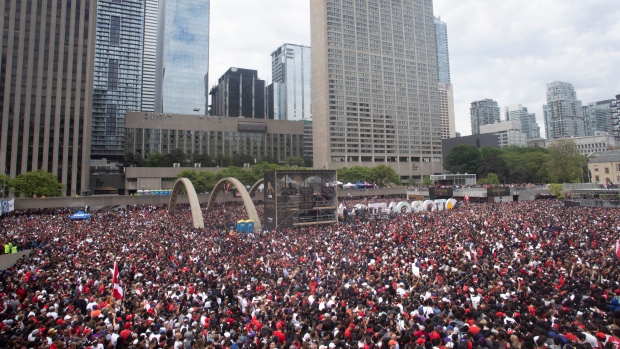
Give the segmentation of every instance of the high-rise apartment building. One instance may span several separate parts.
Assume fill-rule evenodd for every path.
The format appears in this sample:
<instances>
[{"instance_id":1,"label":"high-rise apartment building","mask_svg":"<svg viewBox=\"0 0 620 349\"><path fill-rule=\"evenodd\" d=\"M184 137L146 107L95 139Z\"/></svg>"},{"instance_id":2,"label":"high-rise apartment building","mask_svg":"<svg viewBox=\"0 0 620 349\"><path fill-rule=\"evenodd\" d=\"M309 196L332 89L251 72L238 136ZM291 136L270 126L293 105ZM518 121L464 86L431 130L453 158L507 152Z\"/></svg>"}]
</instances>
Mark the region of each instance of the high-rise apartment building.
<instances>
[{"instance_id":1,"label":"high-rise apartment building","mask_svg":"<svg viewBox=\"0 0 620 349\"><path fill-rule=\"evenodd\" d=\"M449 53L448 46L447 24L441 20L440 16L434 19L437 42L437 48L438 68L439 74L438 76L439 82L451 84L450 73Z\"/></svg>"},{"instance_id":2,"label":"high-rise apartment building","mask_svg":"<svg viewBox=\"0 0 620 349\"><path fill-rule=\"evenodd\" d=\"M604 132L609 134L612 132L611 109L612 100L603 100L605 101L592 102L582 108L583 110L584 122L585 136L593 136L600 132Z\"/></svg>"},{"instance_id":3,"label":"high-rise apartment building","mask_svg":"<svg viewBox=\"0 0 620 349\"><path fill-rule=\"evenodd\" d=\"M155 98L157 45L158 23L158 10L159 0L146 0L144 4L144 29L142 73L141 111L151 112L155 110Z\"/></svg>"},{"instance_id":4,"label":"high-rise apartment building","mask_svg":"<svg viewBox=\"0 0 620 349\"><path fill-rule=\"evenodd\" d=\"M182 1L168 0L159 0L157 24L157 47L155 87L155 111L164 113L189 114L208 114L208 73L210 0L186 0Z\"/></svg>"},{"instance_id":5,"label":"high-rise apartment building","mask_svg":"<svg viewBox=\"0 0 620 349\"><path fill-rule=\"evenodd\" d=\"M141 111L142 94L142 71L144 16L144 0L125 0L121 2L114 0L98 0L97 5L97 18L95 64L95 75L93 93L91 156L95 158L104 158L121 160L124 155L124 141L125 131L124 120L126 111Z\"/></svg>"},{"instance_id":6,"label":"high-rise apartment building","mask_svg":"<svg viewBox=\"0 0 620 349\"><path fill-rule=\"evenodd\" d=\"M38 170L44 170L58 176L59 180L66 185L66 194L74 195L88 189L90 157L91 111L93 91L96 16L97 10L96 1L84 0L13 0L1 2L5 15L0 17L2 57L0 64L0 99L2 108L0 142L0 173L6 173L12 178L21 173Z\"/></svg>"},{"instance_id":7,"label":"high-rise apartment building","mask_svg":"<svg viewBox=\"0 0 620 349\"><path fill-rule=\"evenodd\" d=\"M265 101L265 81L258 78L258 74L256 70L236 68L231 68L218 79L218 84L211 89L212 101L212 113L216 116L240 117L251 118L264 119L266 114Z\"/></svg>"},{"instance_id":8,"label":"high-rise apartment building","mask_svg":"<svg viewBox=\"0 0 620 349\"><path fill-rule=\"evenodd\" d=\"M438 86L439 108L441 124L441 138L443 139L456 137L455 123L454 100L453 94L452 85L448 83L439 82Z\"/></svg>"},{"instance_id":9,"label":"high-rise apartment building","mask_svg":"<svg viewBox=\"0 0 620 349\"><path fill-rule=\"evenodd\" d=\"M565 82L556 81L547 84L547 91L546 95L547 103L546 127L549 140L571 137L581 137L585 135L585 131L581 101L577 100L577 96L572 84Z\"/></svg>"},{"instance_id":10,"label":"high-rise apartment building","mask_svg":"<svg viewBox=\"0 0 620 349\"><path fill-rule=\"evenodd\" d=\"M432 0L413 0L391 1L369 0L352 1L342 0L311 0L312 94L312 109L314 152L314 167L330 169L358 165L365 166L388 165L395 169L404 180L442 172L441 155L441 125L439 115L436 38Z\"/></svg>"},{"instance_id":11,"label":"high-rise apartment building","mask_svg":"<svg viewBox=\"0 0 620 349\"><path fill-rule=\"evenodd\" d=\"M540 128L537 122L535 113L529 113L527 108L522 106L521 104L517 104L506 107L505 114L505 121L519 121L521 126L522 133L526 135L527 139L532 139L540 137Z\"/></svg>"},{"instance_id":12,"label":"high-rise apartment building","mask_svg":"<svg viewBox=\"0 0 620 349\"><path fill-rule=\"evenodd\" d=\"M452 138L456 137L453 89L450 78L450 70L448 45L447 26L445 22L441 21L440 17L436 17L434 21L436 33L436 45L438 64L438 86L441 126L441 139Z\"/></svg>"},{"instance_id":13,"label":"high-rise apartment building","mask_svg":"<svg viewBox=\"0 0 620 349\"><path fill-rule=\"evenodd\" d=\"M612 99L610 105L611 120L612 134L614 137L616 142L620 145L620 94L615 96L615 99Z\"/></svg>"},{"instance_id":14,"label":"high-rise apartment building","mask_svg":"<svg viewBox=\"0 0 620 349\"><path fill-rule=\"evenodd\" d=\"M480 126L485 125L496 123L500 122L500 109L497 102L491 99L482 99L484 100L475 101L471 103L470 111L471 119L472 135L480 134Z\"/></svg>"},{"instance_id":15,"label":"high-rise apartment building","mask_svg":"<svg viewBox=\"0 0 620 349\"><path fill-rule=\"evenodd\" d=\"M271 54L272 62L272 80L274 84L280 84L279 87L284 91L276 96L281 100L273 102L274 106L283 106L284 110L274 111L274 114L278 114L280 119L292 121L301 120L310 120L312 115L311 104L311 51L310 47L290 44L284 44ZM274 118L271 114L269 118Z\"/></svg>"}]
</instances>

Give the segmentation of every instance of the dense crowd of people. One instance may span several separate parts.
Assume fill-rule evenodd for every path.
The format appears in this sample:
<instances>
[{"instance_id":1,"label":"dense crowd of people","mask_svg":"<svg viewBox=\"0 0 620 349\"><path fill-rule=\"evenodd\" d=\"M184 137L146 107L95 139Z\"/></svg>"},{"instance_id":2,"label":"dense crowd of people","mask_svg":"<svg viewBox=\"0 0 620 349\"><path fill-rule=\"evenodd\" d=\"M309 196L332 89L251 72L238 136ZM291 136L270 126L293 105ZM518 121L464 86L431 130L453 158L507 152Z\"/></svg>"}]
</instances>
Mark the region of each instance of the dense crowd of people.
<instances>
[{"instance_id":1,"label":"dense crowd of people","mask_svg":"<svg viewBox=\"0 0 620 349\"><path fill-rule=\"evenodd\" d=\"M192 348L231 349L415 349L617 349L620 342L619 263L614 251L620 228L617 210L555 207L545 201L493 204L470 204L446 211L392 215L391 219L361 222L356 216L341 224L298 227L246 234L230 231L229 224L245 216L243 205L222 205L204 213L206 229L193 229L188 208L169 215L164 207L131 207L124 211L95 214L87 221L70 221L68 211L16 212L0 218L1 242L32 249L31 254L0 274L0 348ZM111 298L114 263L119 266L124 298Z\"/></svg>"}]
</instances>

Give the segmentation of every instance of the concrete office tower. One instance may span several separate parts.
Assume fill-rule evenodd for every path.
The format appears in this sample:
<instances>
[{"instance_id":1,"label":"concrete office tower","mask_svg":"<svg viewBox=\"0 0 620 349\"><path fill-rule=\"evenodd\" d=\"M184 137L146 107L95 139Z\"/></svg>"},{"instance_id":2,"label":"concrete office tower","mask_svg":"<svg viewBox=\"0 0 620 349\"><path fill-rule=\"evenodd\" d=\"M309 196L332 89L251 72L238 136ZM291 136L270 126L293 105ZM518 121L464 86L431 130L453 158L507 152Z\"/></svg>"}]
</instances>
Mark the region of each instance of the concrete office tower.
<instances>
[{"instance_id":1,"label":"concrete office tower","mask_svg":"<svg viewBox=\"0 0 620 349\"><path fill-rule=\"evenodd\" d=\"M158 18L158 6L159 0L146 0L144 4L144 31L143 50L142 73L141 111L151 112L155 110L155 97L156 75L157 30Z\"/></svg>"},{"instance_id":2,"label":"concrete office tower","mask_svg":"<svg viewBox=\"0 0 620 349\"><path fill-rule=\"evenodd\" d=\"M311 0L312 98L314 157L314 167L330 169L356 165L366 166L389 165L399 173L404 181L443 171L441 161L441 124L439 114L436 39L432 0L379 1Z\"/></svg>"},{"instance_id":3,"label":"concrete office tower","mask_svg":"<svg viewBox=\"0 0 620 349\"><path fill-rule=\"evenodd\" d=\"M475 101L471 103L470 111L471 119L472 135L480 134L480 126L485 125L496 123L500 122L500 109L497 102L491 99L482 99L484 100Z\"/></svg>"},{"instance_id":4,"label":"concrete office tower","mask_svg":"<svg viewBox=\"0 0 620 349\"><path fill-rule=\"evenodd\" d=\"M218 85L212 88L210 93L212 96L212 112L214 116L222 116L264 119L266 114L265 101L265 81L258 79L256 70L236 68L231 68L218 79Z\"/></svg>"},{"instance_id":5,"label":"concrete office tower","mask_svg":"<svg viewBox=\"0 0 620 349\"><path fill-rule=\"evenodd\" d=\"M526 135L527 139L532 139L540 137L540 128L537 123L535 113L529 113L527 108L522 106L520 103L516 105L512 105L505 108L505 121L519 121L521 125L522 132Z\"/></svg>"},{"instance_id":6,"label":"concrete office tower","mask_svg":"<svg viewBox=\"0 0 620 349\"><path fill-rule=\"evenodd\" d=\"M0 17L2 57L0 69L0 97L2 112L0 127L0 173L6 173L12 178L21 173L39 170L51 172L65 185L67 195L74 195L88 189L91 135L91 111L92 105L97 1L83 0L13 0L2 2L5 15Z\"/></svg>"},{"instance_id":7,"label":"concrete office tower","mask_svg":"<svg viewBox=\"0 0 620 349\"><path fill-rule=\"evenodd\" d=\"M436 31L437 47L438 69L439 73L438 77L439 81L444 83L451 84L450 73L449 52L448 47L448 43L447 26L445 22L441 21L441 17L436 17L434 21Z\"/></svg>"},{"instance_id":8,"label":"concrete office tower","mask_svg":"<svg viewBox=\"0 0 620 349\"><path fill-rule=\"evenodd\" d=\"M452 85L447 83L439 82L438 85L440 114L441 124L441 138L443 139L452 138L456 137L455 124L454 99L453 94Z\"/></svg>"},{"instance_id":9,"label":"concrete office tower","mask_svg":"<svg viewBox=\"0 0 620 349\"><path fill-rule=\"evenodd\" d=\"M91 157L113 159L119 161L123 159L125 130L124 122L126 111L141 111L143 41L144 19L144 0L124 0L122 3L116 0L98 0L97 5L97 20L95 58L95 78L93 92L92 128L91 145Z\"/></svg>"},{"instance_id":10,"label":"concrete office tower","mask_svg":"<svg viewBox=\"0 0 620 349\"><path fill-rule=\"evenodd\" d=\"M598 134L596 133L604 132L608 134L612 134L611 108L612 100L605 100L603 101L593 102L583 107L584 124L586 136L593 136Z\"/></svg>"},{"instance_id":11,"label":"concrete office tower","mask_svg":"<svg viewBox=\"0 0 620 349\"><path fill-rule=\"evenodd\" d=\"M208 114L208 73L210 0L159 0L157 26L157 48L155 101L155 111L164 113L189 114Z\"/></svg>"},{"instance_id":12,"label":"concrete office tower","mask_svg":"<svg viewBox=\"0 0 620 349\"><path fill-rule=\"evenodd\" d=\"M274 102L274 105L283 105L284 109L277 112L281 120L287 120L291 121L302 120L310 120L312 115L311 104L311 51L310 47L290 44L284 44L271 54L272 62L272 81L276 84L283 84L284 94L278 94L278 99L284 99L284 101Z\"/></svg>"},{"instance_id":13,"label":"concrete office tower","mask_svg":"<svg viewBox=\"0 0 620 349\"><path fill-rule=\"evenodd\" d=\"M585 131L581 101L577 100L576 93L571 83L556 81L547 84L547 91L546 95L547 103L547 110L546 127L549 140L571 137L580 137L585 135Z\"/></svg>"}]
</instances>

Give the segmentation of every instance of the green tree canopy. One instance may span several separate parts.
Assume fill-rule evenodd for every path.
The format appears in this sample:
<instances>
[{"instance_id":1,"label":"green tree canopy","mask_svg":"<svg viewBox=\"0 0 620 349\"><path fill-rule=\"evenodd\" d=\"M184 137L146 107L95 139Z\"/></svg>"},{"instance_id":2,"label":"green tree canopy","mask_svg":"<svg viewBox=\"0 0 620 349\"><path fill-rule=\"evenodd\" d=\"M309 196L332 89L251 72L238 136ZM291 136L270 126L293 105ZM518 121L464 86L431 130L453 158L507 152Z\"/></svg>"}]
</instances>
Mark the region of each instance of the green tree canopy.
<instances>
[{"instance_id":1,"label":"green tree canopy","mask_svg":"<svg viewBox=\"0 0 620 349\"><path fill-rule=\"evenodd\" d=\"M57 176L45 171L40 170L36 171L23 173L6 183L13 190L16 197L22 196L27 197L31 197L35 196L39 197L43 196L48 197L56 197L61 196L66 186L60 183Z\"/></svg>"},{"instance_id":2,"label":"green tree canopy","mask_svg":"<svg viewBox=\"0 0 620 349\"><path fill-rule=\"evenodd\" d=\"M385 165L379 165L369 169L370 171L369 178L368 182L375 183L382 186L386 186L390 183L393 183L397 185L401 185L400 177L392 167Z\"/></svg>"},{"instance_id":3,"label":"green tree canopy","mask_svg":"<svg viewBox=\"0 0 620 349\"><path fill-rule=\"evenodd\" d=\"M366 167L358 166L354 166L349 168L341 168L337 170L337 176L340 181L344 183L350 182L355 183L358 181L371 181L371 172L370 168Z\"/></svg>"},{"instance_id":4,"label":"green tree canopy","mask_svg":"<svg viewBox=\"0 0 620 349\"><path fill-rule=\"evenodd\" d=\"M229 165L239 167L244 167L244 164L247 164L254 165L254 159L251 155L245 154L236 154L232 156L231 164Z\"/></svg>"},{"instance_id":5,"label":"green tree canopy","mask_svg":"<svg viewBox=\"0 0 620 349\"><path fill-rule=\"evenodd\" d=\"M554 141L548 148L549 153L547 165L550 178L554 183L567 183L576 181L580 181L582 168L580 164L587 163L586 159L579 152L573 140L566 139Z\"/></svg>"},{"instance_id":6,"label":"green tree canopy","mask_svg":"<svg viewBox=\"0 0 620 349\"><path fill-rule=\"evenodd\" d=\"M230 177L236 178L245 185L253 185L259 178L251 171L247 171L242 168L237 167L231 166L223 170L220 170L215 176L217 182L223 178Z\"/></svg>"},{"instance_id":7,"label":"green tree canopy","mask_svg":"<svg viewBox=\"0 0 620 349\"><path fill-rule=\"evenodd\" d=\"M213 161L209 155L205 153L206 154L197 153L193 153L191 157L191 161L194 165L196 163L200 163L202 167L212 167L213 165Z\"/></svg>"},{"instance_id":8,"label":"green tree canopy","mask_svg":"<svg viewBox=\"0 0 620 349\"><path fill-rule=\"evenodd\" d=\"M216 184L215 181L216 176L212 173L208 171L184 170L178 173L177 178L188 178L192 183L197 193L201 193L210 192Z\"/></svg>"},{"instance_id":9,"label":"green tree canopy","mask_svg":"<svg viewBox=\"0 0 620 349\"><path fill-rule=\"evenodd\" d=\"M445 169L454 174L460 173L463 174L467 173L472 174L476 174L482 160L482 156L479 150L475 146L467 145L459 145L452 149L447 156L444 165Z\"/></svg>"},{"instance_id":10,"label":"green tree canopy","mask_svg":"<svg viewBox=\"0 0 620 349\"><path fill-rule=\"evenodd\" d=\"M143 167L146 165L146 161L139 155L130 152L126 152L124 156L123 162L120 167Z\"/></svg>"},{"instance_id":11,"label":"green tree canopy","mask_svg":"<svg viewBox=\"0 0 620 349\"><path fill-rule=\"evenodd\" d=\"M287 166L293 167L295 166L300 167L304 167L305 163L303 158L299 157L290 157L286 159L286 162Z\"/></svg>"},{"instance_id":12,"label":"green tree canopy","mask_svg":"<svg viewBox=\"0 0 620 349\"><path fill-rule=\"evenodd\" d=\"M218 154L214 159L213 161L215 166L219 167L224 168L231 166L232 162L232 157L226 154Z\"/></svg>"},{"instance_id":13,"label":"green tree canopy","mask_svg":"<svg viewBox=\"0 0 620 349\"><path fill-rule=\"evenodd\" d=\"M147 162L148 167L164 167L164 159L163 155L159 152L155 152L151 153L148 157L146 162Z\"/></svg>"},{"instance_id":14,"label":"green tree canopy","mask_svg":"<svg viewBox=\"0 0 620 349\"><path fill-rule=\"evenodd\" d=\"M185 167L187 161L187 157L185 153L180 149L176 148L169 153L163 156L163 167L173 167L175 163L179 163L181 167Z\"/></svg>"}]
</instances>

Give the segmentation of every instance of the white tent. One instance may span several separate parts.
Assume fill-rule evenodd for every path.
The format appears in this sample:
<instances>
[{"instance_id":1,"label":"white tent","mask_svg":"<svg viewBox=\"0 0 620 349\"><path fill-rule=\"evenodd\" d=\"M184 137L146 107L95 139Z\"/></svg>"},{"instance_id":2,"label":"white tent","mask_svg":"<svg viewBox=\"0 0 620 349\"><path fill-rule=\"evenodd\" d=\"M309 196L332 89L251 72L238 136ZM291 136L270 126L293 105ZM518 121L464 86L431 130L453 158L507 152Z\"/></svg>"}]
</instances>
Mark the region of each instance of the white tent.
<instances>
[{"instance_id":1,"label":"white tent","mask_svg":"<svg viewBox=\"0 0 620 349\"><path fill-rule=\"evenodd\" d=\"M350 182L348 183L343 185L343 188L351 188L356 187L356 184L354 184Z\"/></svg>"}]
</instances>

